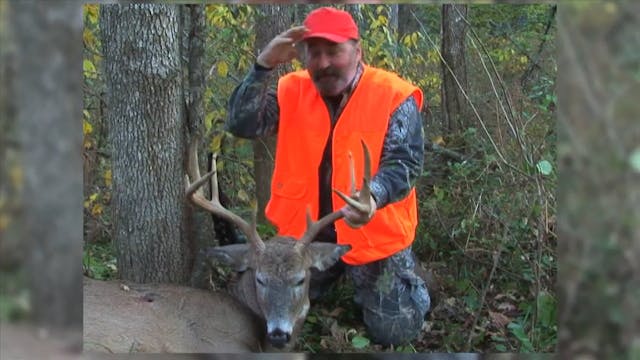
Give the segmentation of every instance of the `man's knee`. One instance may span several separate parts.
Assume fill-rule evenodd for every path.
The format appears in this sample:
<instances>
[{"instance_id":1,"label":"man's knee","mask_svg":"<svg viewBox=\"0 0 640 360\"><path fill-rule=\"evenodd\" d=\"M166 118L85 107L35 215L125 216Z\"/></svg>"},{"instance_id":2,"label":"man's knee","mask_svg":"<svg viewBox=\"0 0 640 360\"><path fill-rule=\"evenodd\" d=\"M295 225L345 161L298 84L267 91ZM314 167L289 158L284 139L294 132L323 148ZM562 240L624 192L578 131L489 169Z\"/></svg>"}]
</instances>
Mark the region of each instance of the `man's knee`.
<instances>
[{"instance_id":1,"label":"man's knee","mask_svg":"<svg viewBox=\"0 0 640 360\"><path fill-rule=\"evenodd\" d=\"M374 309L365 309L363 311L363 319L366 326L368 334L374 342L385 346L406 344L417 338L421 331L424 318L424 313L419 309L411 309L411 311L407 311L392 313L380 311L380 308Z\"/></svg>"},{"instance_id":2,"label":"man's knee","mask_svg":"<svg viewBox=\"0 0 640 360\"><path fill-rule=\"evenodd\" d=\"M430 307L430 300L428 292L424 284L421 284L413 286L407 287L403 293L396 297L392 298L381 297L375 302L365 301L362 308L363 312L363 320L367 328L367 332L374 342L384 345L400 345L408 343L415 339L421 332L425 316Z\"/></svg>"}]
</instances>

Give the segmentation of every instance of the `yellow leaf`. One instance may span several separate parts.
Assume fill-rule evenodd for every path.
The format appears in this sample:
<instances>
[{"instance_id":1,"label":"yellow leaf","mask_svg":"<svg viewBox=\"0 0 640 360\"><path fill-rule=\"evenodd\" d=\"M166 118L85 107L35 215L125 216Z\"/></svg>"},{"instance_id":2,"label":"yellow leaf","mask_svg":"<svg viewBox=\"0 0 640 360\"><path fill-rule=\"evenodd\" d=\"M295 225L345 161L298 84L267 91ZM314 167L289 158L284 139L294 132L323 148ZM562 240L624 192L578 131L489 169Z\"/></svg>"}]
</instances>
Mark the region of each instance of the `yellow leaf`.
<instances>
[{"instance_id":1,"label":"yellow leaf","mask_svg":"<svg viewBox=\"0 0 640 360\"><path fill-rule=\"evenodd\" d=\"M301 62L297 59L293 59L291 63L293 67L293 69L297 71L298 70L302 70L303 68L303 66Z\"/></svg>"},{"instance_id":2,"label":"yellow leaf","mask_svg":"<svg viewBox=\"0 0 640 360\"><path fill-rule=\"evenodd\" d=\"M219 61L217 65L217 71L220 76L225 77L227 76L228 72L228 66L226 62L224 61Z\"/></svg>"},{"instance_id":3,"label":"yellow leaf","mask_svg":"<svg viewBox=\"0 0 640 360\"><path fill-rule=\"evenodd\" d=\"M105 185L108 187L111 187L112 181L112 173L111 169L109 169L105 171L104 176Z\"/></svg>"},{"instance_id":4,"label":"yellow leaf","mask_svg":"<svg viewBox=\"0 0 640 360\"><path fill-rule=\"evenodd\" d=\"M92 215L97 216L102 214L103 210L102 206L99 204L95 204L92 209L91 211Z\"/></svg>"},{"instance_id":5,"label":"yellow leaf","mask_svg":"<svg viewBox=\"0 0 640 360\"><path fill-rule=\"evenodd\" d=\"M442 136L439 136L432 138L432 142L436 144L441 146L445 145L445 142Z\"/></svg>"},{"instance_id":6,"label":"yellow leaf","mask_svg":"<svg viewBox=\"0 0 640 360\"><path fill-rule=\"evenodd\" d=\"M221 147L222 141L224 134L223 132L220 132L213 137L211 142L210 145L210 150L215 153L219 152Z\"/></svg>"},{"instance_id":7,"label":"yellow leaf","mask_svg":"<svg viewBox=\"0 0 640 360\"><path fill-rule=\"evenodd\" d=\"M87 208L87 210L90 206L90 201L88 200L86 201L84 201L84 208Z\"/></svg>"},{"instance_id":8,"label":"yellow leaf","mask_svg":"<svg viewBox=\"0 0 640 360\"><path fill-rule=\"evenodd\" d=\"M406 46L408 47L411 46L411 39L410 35L407 35L402 38L402 43Z\"/></svg>"},{"instance_id":9,"label":"yellow leaf","mask_svg":"<svg viewBox=\"0 0 640 360\"><path fill-rule=\"evenodd\" d=\"M85 136L90 134L93 132L93 128L91 124L86 120L83 120L83 133Z\"/></svg>"},{"instance_id":10,"label":"yellow leaf","mask_svg":"<svg viewBox=\"0 0 640 360\"><path fill-rule=\"evenodd\" d=\"M98 196L98 193L92 193L94 194L90 195L89 199L92 203L93 202L97 199Z\"/></svg>"},{"instance_id":11,"label":"yellow leaf","mask_svg":"<svg viewBox=\"0 0 640 360\"><path fill-rule=\"evenodd\" d=\"M88 45L89 46L94 46L96 42L96 39L94 35L93 31L92 31L85 27L85 28L83 32L83 37L84 43Z\"/></svg>"}]
</instances>

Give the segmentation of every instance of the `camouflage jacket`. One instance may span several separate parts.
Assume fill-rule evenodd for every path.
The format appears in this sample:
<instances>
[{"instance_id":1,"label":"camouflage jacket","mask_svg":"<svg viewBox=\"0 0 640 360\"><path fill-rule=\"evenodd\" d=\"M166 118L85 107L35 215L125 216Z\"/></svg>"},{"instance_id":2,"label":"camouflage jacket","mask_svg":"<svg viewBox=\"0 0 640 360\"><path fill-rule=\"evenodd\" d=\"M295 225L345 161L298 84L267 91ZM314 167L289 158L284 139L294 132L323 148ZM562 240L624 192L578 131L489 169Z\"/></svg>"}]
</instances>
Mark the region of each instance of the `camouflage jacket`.
<instances>
[{"instance_id":1,"label":"camouflage jacket","mask_svg":"<svg viewBox=\"0 0 640 360\"><path fill-rule=\"evenodd\" d=\"M413 97L409 97L392 113L385 139L378 171L373 176L371 182L371 190L379 209L390 203L403 199L414 186L422 171L424 154L424 135L420 112ZM256 64L232 94L229 102L228 117L226 124L226 130L239 137L251 139L276 134L278 129L279 109L273 72ZM331 195L330 186L331 170L330 151L330 145L326 150L319 170L321 215L330 210ZM324 98L330 113L332 124L336 122L352 91L356 87L363 70L363 66L359 66L358 71L351 84L344 93L333 99Z\"/></svg>"}]
</instances>

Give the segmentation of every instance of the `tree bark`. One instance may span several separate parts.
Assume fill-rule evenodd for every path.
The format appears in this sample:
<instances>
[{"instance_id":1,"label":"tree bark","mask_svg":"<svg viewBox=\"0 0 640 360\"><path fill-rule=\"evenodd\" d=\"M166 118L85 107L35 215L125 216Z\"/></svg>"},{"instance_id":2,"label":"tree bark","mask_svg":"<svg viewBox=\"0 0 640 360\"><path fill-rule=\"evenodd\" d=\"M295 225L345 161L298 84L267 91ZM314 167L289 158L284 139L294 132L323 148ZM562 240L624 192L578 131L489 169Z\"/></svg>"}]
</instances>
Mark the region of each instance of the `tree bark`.
<instances>
[{"instance_id":1,"label":"tree bark","mask_svg":"<svg viewBox=\"0 0 640 360\"><path fill-rule=\"evenodd\" d=\"M266 222L264 210L270 197L270 181L273 171L276 141L276 137L268 137L255 140L253 143L254 161L254 174L256 190L256 195L258 207L257 212L257 220L260 224ZM271 39L291 26L290 7L277 5L260 5L259 8L262 15L258 17L256 28L256 39L255 43L256 53L266 46ZM279 66L274 73L276 78L284 73L285 67Z\"/></svg>"},{"instance_id":2,"label":"tree bark","mask_svg":"<svg viewBox=\"0 0 640 360\"><path fill-rule=\"evenodd\" d=\"M104 60L109 130L109 141L112 147L113 170L112 175L113 192L112 205L113 231L120 276L124 279L140 283L157 282L185 283L189 277L189 252L184 229L184 144L185 114L183 101L179 23L179 11L176 5L106 5L101 7L100 20Z\"/></svg>"},{"instance_id":3,"label":"tree bark","mask_svg":"<svg viewBox=\"0 0 640 360\"><path fill-rule=\"evenodd\" d=\"M80 327L82 323L82 307L71 303L82 298L82 274L80 265L82 237L82 162L81 155L82 83L79 69L82 69L82 8L73 2L18 1L9 3L15 47L16 73L11 94L23 151L24 177L23 207L24 239L28 249L27 267L33 317L35 321L44 325Z\"/></svg>"},{"instance_id":4,"label":"tree bark","mask_svg":"<svg viewBox=\"0 0 640 360\"><path fill-rule=\"evenodd\" d=\"M183 89L186 117L186 136L185 145L192 140L202 144L205 111L203 97L205 85L205 74L203 66L204 58L204 45L206 30L204 11L204 5L187 5L180 7L182 22L182 46L184 75ZM193 259L193 263L187 266L191 269L190 285L199 288L209 288L209 278L210 268L202 249L216 245L215 237L221 236L213 225L221 224L226 225L226 221L201 210L197 210L195 206L190 206L185 209L185 235L188 239L187 243L192 244L189 258ZM203 156L210 151L204 146L199 146L199 159L208 160L208 156ZM201 169L206 169L210 161L201 161ZM211 189L204 185L203 189L209 197ZM187 159L188 154L184 153L183 158Z\"/></svg>"},{"instance_id":5,"label":"tree bark","mask_svg":"<svg viewBox=\"0 0 640 360\"><path fill-rule=\"evenodd\" d=\"M398 4L398 39L402 39L406 35L418 31L419 27L417 22L412 13L412 11L416 13L419 16L418 12L422 5L410 4Z\"/></svg>"},{"instance_id":6,"label":"tree bark","mask_svg":"<svg viewBox=\"0 0 640 360\"><path fill-rule=\"evenodd\" d=\"M466 100L460 88L468 89L467 84L466 62L465 51L465 39L467 26L463 18L467 16L467 5L457 5L451 4L442 6L442 41L441 52L444 60L442 64L443 79L442 90L443 119L445 125L450 133L454 134L462 132L469 124L468 114Z\"/></svg>"}]
</instances>

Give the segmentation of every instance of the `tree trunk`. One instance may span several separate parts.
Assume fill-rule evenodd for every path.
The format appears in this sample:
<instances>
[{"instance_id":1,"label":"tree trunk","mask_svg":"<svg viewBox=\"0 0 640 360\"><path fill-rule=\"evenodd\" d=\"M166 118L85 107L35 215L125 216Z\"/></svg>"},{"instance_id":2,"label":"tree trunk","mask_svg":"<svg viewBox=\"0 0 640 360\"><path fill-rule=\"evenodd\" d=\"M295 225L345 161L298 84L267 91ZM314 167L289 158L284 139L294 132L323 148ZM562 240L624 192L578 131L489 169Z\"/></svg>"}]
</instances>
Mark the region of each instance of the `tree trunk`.
<instances>
[{"instance_id":1,"label":"tree trunk","mask_svg":"<svg viewBox=\"0 0 640 360\"><path fill-rule=\"evenodd\" d=\"M441 51L444 59L442 63L443 78L442 91L442 99L444 123L450 133L454 134L460 133L469 126L468 112L465 98L460 88L468 89L467 84L465 49L466 24L463 18L467 17L467 5L451 5L442 5L442 47Z\"/></svg>"},{"instance_id":2,"label":"tree trunk","mask_svg":"<svg viewBox=\"0 0 640 360\"><path fill-rule=\"evenodd\" d=\"M412 12L416 13L417 16L419 16L419 11L422 5L408 4L398 4L398 39L400 40L406 35L418 31L419 26Z\"/></svg>"},{"instance_id":3,"label":"tree trunk","mask_svg":"<svg viewBox=\"0 0 640 360\"><path fill-rule=\"evenodd\" d=\"M11 94L23 151L24 177L23 209L24 241L28 246L28 267L32 314L36 322L53 326L82 326L82 306L69 304L82 298L82 274L80 265L82 237L82 166L81 152L82 83L79 71L82 67L82 8L73 2L45 2L19 1L9 3L15 44L16 73Z\"/></svg>"},{"instance_id":4,"label":"tree trunk","mask_svg":"<svg viewBox=\"0 0 640 360\"><path fill-rule=\"evenodd\" d=\"M204 42L206 38L206 28L204 10L204 5L187 5L180 7L182 22L182 49L185 73L183 86L184 100L186 115L187 134L185 144L193 140L203 145L204 109L203 97L205 84L205 75L203 66L204 50ZM201 210L197 210L195 206L190 206L185 209L185 235L188 239L187 244L193 244L189 257L193 259L193 263L188 265L191 270L190 286L205 288L209 287L209 278L210 268L204 254L199 250L216 245L215 237L221 235L214 228L214 222L220 222L226 225L226 221ZM205 146L199 146L199 159L208 160L204 154L209 153ZM210 197L210 189L203 185L206 194ZM207 165L203 161L200 168L205 169ZM183 157L187 158L186 152Z\"/></svg>"},{"instance_id":5,"label":"tree trunk","mask_svg":"<svg viewBox=\"0 0 640 360\"><path fill-rule=\"evenodd\" d=\"M358 27L360 35L367 28L367 21L363 13L363 6L375 6L371 5L356 3L354 4L350 4L346 5L346 9L352 16Z\"/></svg>"},{"instance_id":6,"label":"tree trunk","mask_svg":"<svg viewBox=\"0 0 640 360\"><path fill-rule=\"evenodd\" d=\"M189 277L189 254L184 228L184 139L185 119L183 102L179 24L179 11L176 5L106 5L101 7L100 20L104 60L109 130L109 142L112 146L113 180L112 216L119 274L124 279L140 283L155 282L185 283Z\"/></svg>"},{"instance_id":7,"label":"tree trunk","mask_svg":"<svg viewBox=\"0 0 640 360\"><path fill-rule=\"evenodd\" d=\"M273 172L276 138L274 137L268 137L255 140L253 143L254 161L254 174L256 189L256 194L258 207L257 212L257 221L262 224L266 221L264 210L270 197L270 180ZM256 36L255 47L257 52L264 48L270 40L280 33L286 30L291 26L290 7L277 5L261 5L258 7L262 15L258 17L256 25ZM274 76L276 78L283 74L285 67L279 66L276 70Z\"/></svg>"}]
</instances>

